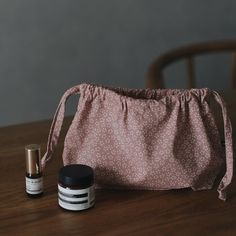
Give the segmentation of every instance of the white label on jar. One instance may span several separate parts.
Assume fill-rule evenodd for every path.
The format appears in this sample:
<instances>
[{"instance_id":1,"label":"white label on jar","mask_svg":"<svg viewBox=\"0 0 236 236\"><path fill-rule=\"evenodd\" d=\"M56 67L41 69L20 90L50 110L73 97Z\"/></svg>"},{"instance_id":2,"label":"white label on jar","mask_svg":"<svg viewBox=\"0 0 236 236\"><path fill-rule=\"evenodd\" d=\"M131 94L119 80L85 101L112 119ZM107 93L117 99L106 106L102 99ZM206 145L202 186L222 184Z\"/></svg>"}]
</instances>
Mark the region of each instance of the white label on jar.
<instances>
[{"instance_id":1,"label":"white label on jar","mask_svg":"<svg viewBox=\"0 0 236 236\"><path fill-rule=\"evenodd\" d=\"M43 192L43 181L42 177L34 179L32 178L25 177L26 185L26 192L30 194L39 194Z\"/></svg>"},{"instance_id":2,"label":"white label on jar","mask_svg":"<svg viewBox=\"0 0 236 236\"><path fill-rule=\"evenodd\" d=\"M77 189L79 190L73 189L65 188L59 185L58 186L58 202L61 207L68 210L76 211L88 209L94 205L95 201L94 185L88 188L84 189Z\"/></svg>"},{"instance_id":3,"label":"white label on jar","mask_svg":"<svg viewBox=\"0 0 236 236\"><path fill-rule=\"evenodd\" d=\"M90 187L89 190L89 196L90 202L94 201L95 199L95 190L94 185Z\"/></svg>"}]
</instances>

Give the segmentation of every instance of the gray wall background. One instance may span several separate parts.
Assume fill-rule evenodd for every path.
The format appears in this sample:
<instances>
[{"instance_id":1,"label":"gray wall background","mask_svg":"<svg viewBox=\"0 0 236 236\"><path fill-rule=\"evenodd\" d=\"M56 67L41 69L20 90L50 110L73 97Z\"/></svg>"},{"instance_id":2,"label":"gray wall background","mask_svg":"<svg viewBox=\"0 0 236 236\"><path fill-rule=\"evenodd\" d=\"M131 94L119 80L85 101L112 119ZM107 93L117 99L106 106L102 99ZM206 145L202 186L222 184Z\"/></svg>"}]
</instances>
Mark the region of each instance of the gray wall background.
<instances>
[{"instance_id":1,"label":"gray wall background","mask_svg":"<svg viewBox=\"0 0 236 236\"><path fill-rule=\"evenodd\" d=\"M236 38L236 1L230 0L223 1L219 0L177 0L119 0L59 0L55 1L43 0L0 0L0 126L4 126L14 124L51 118L54 113L61 96L66 89L82 82L90 82L98 84L126 87L145 87L144 80L148 65L159 55L169 49L198 41ZM229 58L225 55L221 55L215 59L210 56L205 58L198 57L197 61L198 73L198 87L226 88L229 74ZM184 75L181 71L181 63L177 63L172 69L167 71L169 87L184 87ZM68 114L72 113L76 98L69 104Z\"/></svg>"}]
</instances>

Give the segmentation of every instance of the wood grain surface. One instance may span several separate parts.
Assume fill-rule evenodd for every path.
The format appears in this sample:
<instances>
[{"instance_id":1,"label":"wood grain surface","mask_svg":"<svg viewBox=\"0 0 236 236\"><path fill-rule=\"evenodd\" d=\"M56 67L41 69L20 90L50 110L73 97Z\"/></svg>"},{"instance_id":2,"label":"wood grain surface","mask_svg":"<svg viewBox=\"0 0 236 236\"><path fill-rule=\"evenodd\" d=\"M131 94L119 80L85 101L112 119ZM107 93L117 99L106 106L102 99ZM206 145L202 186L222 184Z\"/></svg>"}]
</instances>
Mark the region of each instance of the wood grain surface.
<instances>
[{"instance_id":1,"label":"wood grain surface","mask_svg":"<svg viewBox=\"0 0 236 236\"><path fill-rule=\"evenodd\" d=\"M227 202L219 201L216 187L212 190L194 192L188 189L181 190L159 191L134 191L96 190L96 203L95 207L83 212L71 212L60 209L57 203L57 176L59 169L62 165L62 160L63 136L60 140L60 144L56 152L52 161L48 165L44 174L44 193L43 197L36 199L29 199L25 193L25 165L24 146L31 143L37 143L41 144L43 154L44 152L50 125L50 121L32 123L0 128L0 173L1 177L0 186L0 235L32 235L36 236L53 235L126 235L179 235L183 236L194 235L227 235L236 235L236 185L234 180L232 186L231 197ZM70 118L67 118L63 129L64 136L70 122ZM235 109L236 115L236 107L231 105L231 113ZM232 122L235 124L236 119ZM229 94L229 99L232 99Z\"/></svg>"}]
</instances>

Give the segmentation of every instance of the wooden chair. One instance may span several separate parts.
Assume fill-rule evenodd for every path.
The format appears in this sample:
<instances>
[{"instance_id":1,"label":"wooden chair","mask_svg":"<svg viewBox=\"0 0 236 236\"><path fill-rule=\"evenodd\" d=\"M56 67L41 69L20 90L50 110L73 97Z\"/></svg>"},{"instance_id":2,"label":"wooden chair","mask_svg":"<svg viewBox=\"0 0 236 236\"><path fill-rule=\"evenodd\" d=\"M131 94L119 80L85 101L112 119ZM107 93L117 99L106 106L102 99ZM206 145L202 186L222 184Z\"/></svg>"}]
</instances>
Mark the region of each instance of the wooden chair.
<instances>
[{"instance_id":1,"label":"wooden chair","mask_svg":"<svg viewBox=\"0 0 236 236\"><path fill-rule=\"evenodd\" d=\"M188 81L188 88L192 88L195 87L195 78L194 61L194 57L197 55L211 53L229 52L232 56L232 64L231 79L230 84L231 82L231 88L236 88L236 40L230 40L226 41L216 41L193 44L175 49L167 52L159 56L151 65L148 70L147 77L147 88L165 88L163 77L163 70L169 65L179 60L185 60L186 62Z\"/></svg>"}]
</instances>

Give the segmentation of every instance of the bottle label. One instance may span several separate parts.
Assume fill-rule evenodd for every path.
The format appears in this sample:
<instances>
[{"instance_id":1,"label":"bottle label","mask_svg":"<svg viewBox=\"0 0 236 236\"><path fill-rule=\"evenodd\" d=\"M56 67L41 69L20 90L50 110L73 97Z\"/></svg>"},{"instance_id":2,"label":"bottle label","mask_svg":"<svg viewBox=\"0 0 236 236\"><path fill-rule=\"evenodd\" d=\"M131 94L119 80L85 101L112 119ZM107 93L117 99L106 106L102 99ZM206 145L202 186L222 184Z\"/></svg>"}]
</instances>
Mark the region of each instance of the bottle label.
<instances>
[{"instance_id":1,"label":"bottle label","mask_svg":"<svg viewBox=\"0 0 236 236\"><path fill-rule=\"evenodd\" d=\"M30 194L39 194L43 192L43 181L42 177L34 179L32 178L25 177L26 185L26 192Z\"/></svg>"}]
</instances>

